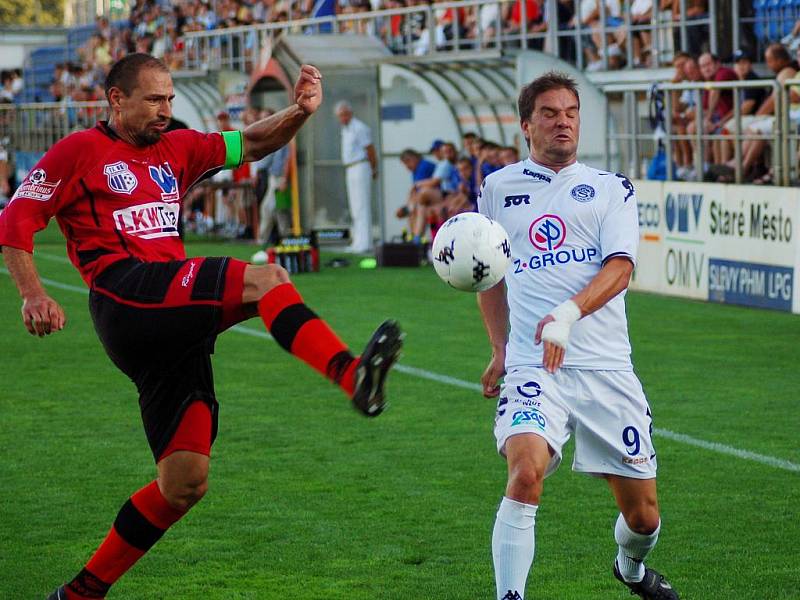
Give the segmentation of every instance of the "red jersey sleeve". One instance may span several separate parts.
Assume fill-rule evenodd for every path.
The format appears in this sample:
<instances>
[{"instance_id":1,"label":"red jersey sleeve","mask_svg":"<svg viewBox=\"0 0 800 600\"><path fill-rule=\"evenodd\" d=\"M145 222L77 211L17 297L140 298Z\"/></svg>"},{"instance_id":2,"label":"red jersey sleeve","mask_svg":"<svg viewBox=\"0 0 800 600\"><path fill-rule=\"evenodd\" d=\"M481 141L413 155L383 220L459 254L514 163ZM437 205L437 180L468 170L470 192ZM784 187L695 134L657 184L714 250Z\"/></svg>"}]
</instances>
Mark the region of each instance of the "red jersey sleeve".
<instances>
[{"instance_id":1,"label":"red jersey sleeve","mask_svg":"<svg viewBox=\"0 0 800 600\"><path fill-rule=\"evenodd\" d=\"M243 156L243 150L241 132L235 131L204 133L194 130L187 129L170 132L169 136L178 154L186 157L185 174L183 181L185 187L184 191L200 180L209 177L218 171L224 169L235 168L241 165Z\"/></svg>"},{"instance_id":2,"label":"red jersey sleeve","mask_svg":"<svg viewBox=\"0 0 800 600\"><path fill-rule=\"evenodd\" d=\"M34 234L46 227L50 219L76 198L76 194L74 190L81 168L76 164L75 157L80 155L80 134L74 134L56 143L38 162L15 192L5 210L0 213L0 247L8 246L32 252Z\"/></svg>"}]
</instances>

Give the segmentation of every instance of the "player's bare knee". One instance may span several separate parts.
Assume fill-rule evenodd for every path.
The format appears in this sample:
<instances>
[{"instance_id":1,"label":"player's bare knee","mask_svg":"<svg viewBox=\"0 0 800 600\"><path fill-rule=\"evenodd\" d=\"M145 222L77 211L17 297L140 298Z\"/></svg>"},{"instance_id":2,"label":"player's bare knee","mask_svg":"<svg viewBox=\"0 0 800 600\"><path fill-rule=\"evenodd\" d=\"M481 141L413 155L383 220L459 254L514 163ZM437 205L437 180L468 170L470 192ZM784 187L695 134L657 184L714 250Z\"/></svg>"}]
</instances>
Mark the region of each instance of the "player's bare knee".
<instances>
[{"instance_id":1,"label":"player's bare knee","mask_svg":"<svg viewBox=\"0 0 800 600\"><path fill-rule=\"evenodd\" d=\"M283 267L273 264L265 265L250 265L246 268L244 280L243 300L245 303L256 302L265 294L273 288L279 285L290 281L288 273Z\"/></svg>"},{"instance_id":2,"label":"player's bare knee","mask_svg":"<svg viewBox=\"0 0 800 600\"><path fill-rule=\"evenodd\" d=\"M654 532L659 527L660 521L660 516L656 505L642 504L624 514L625 521L630 529L635 532L644 535L648 535Z\"/></svg>"},{"instance_id":3,"label":"player's bare knee","mask_svg":"<svg viewBox=\"0 0 800 600\"><path fill-rule=\"evenodd\" d=\"M165 479L161 481L162 493L166 501L174 508L182 511L186 511L196 504L204 497L208 490L208 483L207 474L195 473L197 474L190 474L177 480L173 480Z\"/></svg>"},{"instance_id":4,"label":"player's bare knee","mask_svg":"<svg viewBox=\"0 0 800 600\"><path fill-rule=\"evenodd\" d=\"M533 464L527 462L516 465L510 469L507 490L507 496L517 501L529 503L538 503L543 487L544 473Z\"/></svg>"}]
</instances>

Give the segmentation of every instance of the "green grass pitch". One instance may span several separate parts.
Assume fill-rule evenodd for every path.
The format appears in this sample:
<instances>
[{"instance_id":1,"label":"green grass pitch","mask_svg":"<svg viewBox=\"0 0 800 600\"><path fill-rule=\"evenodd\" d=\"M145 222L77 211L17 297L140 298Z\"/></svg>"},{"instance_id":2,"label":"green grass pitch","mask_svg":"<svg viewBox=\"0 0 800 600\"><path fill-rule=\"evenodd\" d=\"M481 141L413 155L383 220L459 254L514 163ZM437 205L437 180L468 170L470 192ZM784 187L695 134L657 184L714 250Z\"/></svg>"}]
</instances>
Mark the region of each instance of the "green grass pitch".
<instances>
[{"instance_id":1,"label":"green grass pitch","mask_svg":"<svg viewBox=\"0 0 800 600\"><path fill-rule=\"evenodd\" d=\"M474 600L494 597L490 542L494 514L505 484L505 465L495 452L492 431L494 403L474 391L396 371L389 379L390 409L375 421L360 417L335 388L266 339L231 330L219 338L214 359L221 427L214 447L209 495L113 588L109 599L339 599ZM650 400L657 428L783 460L784 469L657 435L663 533L649 563L668 575L685 600L800 599L800 474L785 463L800 464L800 319L793 315L631 293L628 306L635 365ZM154 466L141 429L134 387L107 359L91 327L85 292L48 286L70 319L66 330L43 340L29 336L21 324L19 298L5 270L0 279L0 600L38 600L76 573L99 544L127 496L154 478ZM474 297L446 288L429 269L360 270L352 266L294 278L305 299L357 350L383 318L397 317L408 334L402 364L477 383L489 353ZM537 520L537 555L528 585L528 598L538 600L622 599L631 597L612 577L614 506L605 482L570 472L570 450L560 470L548 480ZM84 287L74 269L63 261L64 246L52 235L37 247L41 277L71 286ZM192 243L188 253L249 257L252 245ZM263 333L259 320L242 325Z\"/></svg>"}]
</instances>

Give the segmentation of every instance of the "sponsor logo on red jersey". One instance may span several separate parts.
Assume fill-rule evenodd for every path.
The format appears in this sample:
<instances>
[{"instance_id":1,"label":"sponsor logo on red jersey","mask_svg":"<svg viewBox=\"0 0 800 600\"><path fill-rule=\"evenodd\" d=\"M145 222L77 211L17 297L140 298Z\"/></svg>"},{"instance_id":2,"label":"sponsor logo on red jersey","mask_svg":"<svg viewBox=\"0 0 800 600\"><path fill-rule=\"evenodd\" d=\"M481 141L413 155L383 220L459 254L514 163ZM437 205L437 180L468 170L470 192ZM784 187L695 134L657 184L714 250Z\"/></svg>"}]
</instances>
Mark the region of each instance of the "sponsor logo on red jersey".
<instances>
[{"instance_id":1,"label":"sponsor logo on red jersey","mask_svg":"<svg viewBox=\"0 0 800 600\"><path fill-rule=\"evenodd\" d=\"M157 184L161 191L161 197L163 201L175 201L179 199L179 194L177 182L169 163L165 161L162 165L156 166L148 166L149 173L152 180Z\"/></svg>"},{"instance_id":2,"label":"sponsor logo on red jersey","mask_svg":"<svg viewBox=\"0 0 800 600\"><path fill-rule=\"evenodd\" d=\"M148 239L178 236L178 220L180 216L180 206L178 202L172 203L151 202L145 204L137 205L114 211L113 218L118 230L128 235Z\"/></svg>"},{"instance_id":3,"label":"sponsor logo on red jersey","mask_svg":"<svg viewBox=\"0 0 800 600\"><path fill-rule=\"evenodd\" d=\"M25 181L20 186L12 197L12 201L18 198L25 198L44 202L49 201L61 181L52 182L48 182L46 172L42 169L37 169L32 171Z\"/></svg>"}]
</instances>

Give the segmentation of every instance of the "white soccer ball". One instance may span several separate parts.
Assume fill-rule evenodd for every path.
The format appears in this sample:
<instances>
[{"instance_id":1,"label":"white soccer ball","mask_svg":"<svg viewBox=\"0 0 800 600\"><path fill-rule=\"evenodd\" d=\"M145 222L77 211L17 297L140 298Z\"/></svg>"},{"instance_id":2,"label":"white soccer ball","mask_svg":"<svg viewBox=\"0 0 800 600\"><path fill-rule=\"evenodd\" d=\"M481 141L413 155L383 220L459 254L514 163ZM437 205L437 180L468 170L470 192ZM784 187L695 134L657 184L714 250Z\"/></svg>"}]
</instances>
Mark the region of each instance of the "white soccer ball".
<instances>
[{"instance_id":1,"label":"white soccer ball","mask_svg":"<svg viewBox=\"0 0 800 600\"><path fill-rule=\"evenodd\" d=\"M259 250L252 255L250 262L256 265L261 265L266 263L268 259L267 253L263 250Z\"/></svg>"},{"instance_id":2,"label":"white soccer ball","mask_svg":"<svg viewBox=\"0 0 800 600\"><path fill-rule=\"evenodd\" d=\"M434 240L432 251L433 265L439 277L451 286L459 290L477 292L484 291L496 285L504 276L510 264L511 258L510 244L507 233L500 224L479 213L462 213L448 219L439 229Z\"/></svg>"}]
</instances>

